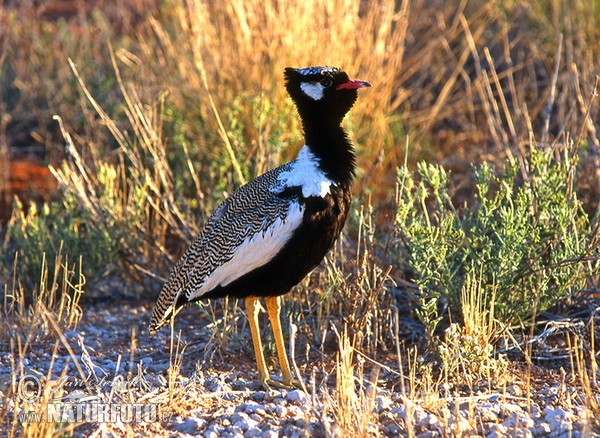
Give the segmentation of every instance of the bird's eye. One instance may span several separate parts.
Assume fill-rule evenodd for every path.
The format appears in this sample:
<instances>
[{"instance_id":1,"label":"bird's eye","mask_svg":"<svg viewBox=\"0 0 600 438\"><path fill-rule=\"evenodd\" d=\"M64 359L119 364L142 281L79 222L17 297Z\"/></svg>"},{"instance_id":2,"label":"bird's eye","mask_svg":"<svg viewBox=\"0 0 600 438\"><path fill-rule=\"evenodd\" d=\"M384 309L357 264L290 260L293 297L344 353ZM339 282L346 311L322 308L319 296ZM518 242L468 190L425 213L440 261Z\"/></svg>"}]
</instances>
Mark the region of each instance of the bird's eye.
<instances>
[{"instance_id":1,"label":"bird's eye","mask_svg":"<svg viewBox=\"0 0 600 438\"><path fill-rule=\"evenodd\" d=\"M320 80L320 85L326 88L331 86L333 82L330 78L324 78Z\"/></svg>"}]
</instances>

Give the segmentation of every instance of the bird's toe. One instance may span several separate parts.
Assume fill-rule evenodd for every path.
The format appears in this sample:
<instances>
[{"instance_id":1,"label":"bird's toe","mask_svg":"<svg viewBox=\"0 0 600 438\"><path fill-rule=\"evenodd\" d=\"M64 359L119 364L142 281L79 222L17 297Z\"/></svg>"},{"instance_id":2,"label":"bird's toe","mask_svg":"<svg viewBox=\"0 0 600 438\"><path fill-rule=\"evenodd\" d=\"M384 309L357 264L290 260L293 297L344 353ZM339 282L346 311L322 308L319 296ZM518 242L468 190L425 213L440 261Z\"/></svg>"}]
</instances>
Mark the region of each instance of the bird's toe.
<instances>
[{"instance_id":1,"label":"bird's toe","mask_svg":"<svg viewBox=\"0 0 600 438\"><path fill-rule=\"evenodd\" d=\"M261 379L261 384L266 391L272 390L274 388L282 390L286 390L303 389L302 384L298 379L292 379L284 382L272 379L270 377L265 379Z\"/></svg>"},{"instance_id":2,"label":"bird's toe","mask_svg":"<svg viewBox=\"0 0 600 438\"><path fill-rule=\"evenodd\" d=\"M289 389L295 389L304 390L304 386L302 381L301 381L297 379L293 378L289 380L284 380L283 385L284 385Z\"/></svg>"}]
</instances>

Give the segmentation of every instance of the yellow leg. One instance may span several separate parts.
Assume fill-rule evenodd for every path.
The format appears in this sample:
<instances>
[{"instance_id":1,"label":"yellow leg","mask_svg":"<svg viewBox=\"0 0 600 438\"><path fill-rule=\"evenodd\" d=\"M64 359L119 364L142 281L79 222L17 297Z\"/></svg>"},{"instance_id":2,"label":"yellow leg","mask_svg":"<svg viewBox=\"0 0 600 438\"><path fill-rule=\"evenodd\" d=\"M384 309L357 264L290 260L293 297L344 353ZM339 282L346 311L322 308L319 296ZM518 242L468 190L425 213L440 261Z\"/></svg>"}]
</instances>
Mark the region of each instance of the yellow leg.
<instances>
[{"instance_id":1,"label":"yellow leg","mask_svg":"<svg viewBox=\"0 0 600 438\"><path fill-rule=\"evenodd\" d=\"M273 328L282 374L283 383L271 379L267 369L258 325L260 306L259 301L257 297L248 297L245 301L257 364L260 383L267 390L272 386L284 389L301 388L300 383L293 378L285 350L279 317L281 305L278 297L271 297L266 299L266 304L269 317Z\"/></svg>"},{"instance_id":2,"label":"yellow leg","mask_svg":"<svg viewBox=\"0 0 600 438\"><path fill-rule=\"evenodd\" d=\"M280 315L281 305L280 296L275 297L268 297L265 299L269 318L273 329L276 346L279 359L282 376L283 386L289 388L294 387L301 388L300 383L293 378L287 356L285 348L283 336L280 323Z\"/></svg>"},{"instance_id":3,"label":"yellow leg","mask_svg":"<svg viewBox=\"0 0 600 438\"><path fill-rule=\"evenodd\" d=\"M260 305L257 297L248 297L245 301L253 343L257 363L259 378L262 385L268 390L268 382L270 379L265 362L258 324Z\"/></svg>"}]
</instances>

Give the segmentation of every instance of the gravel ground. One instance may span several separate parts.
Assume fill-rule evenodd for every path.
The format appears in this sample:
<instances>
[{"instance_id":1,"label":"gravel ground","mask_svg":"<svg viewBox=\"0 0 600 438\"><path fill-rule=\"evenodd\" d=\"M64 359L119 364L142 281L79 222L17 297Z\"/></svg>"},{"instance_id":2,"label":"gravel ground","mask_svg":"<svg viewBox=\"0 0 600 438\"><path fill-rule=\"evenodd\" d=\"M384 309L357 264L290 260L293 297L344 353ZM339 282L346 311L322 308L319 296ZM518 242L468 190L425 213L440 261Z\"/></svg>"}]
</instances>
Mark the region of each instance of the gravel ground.
<instances>
[{"instance_id":1,"label":"gravel ground","mask_svg":"<svg viewBox=\"0 0 600 438\"><path fill-rule=\"evenodd\" d=\"M154 436L262 437L345 436L333 417L341 413L333 411L331 399L335 397L335 365L314 362L304 370L305 382L311 381L311 365L315 370L315 390L265 391L256 383L256 371L252 350L234 346L216 354L202 364L207 344L198 339L208 339L208 331L200 327L186 334L190 343L183 353L179 373L169 384L169 330L164 330L152 339L148 337L146 326L150 318L150 306L114 305L87 309L77 330L68 331L55 350L54 342L32 344L23 361L24 375L37 376L41 387L49 387L45 380L53 355L52 380L58 382L63 371L62 391L56 392L53 403L59 402L67 406L79 403L131 403L158 407L145 421L134 417L101 423L86 421L97 417L85 417L74 429L75 436L124 436L129 433ZM490 388L475 394L457 394L444 398L440 394L433 402L404 396L399 389L397 374L384 366L379 376L377 389L372 398L372 410L356 413L355 418L366 420L362 430L366 435L390 437L408 435L419 437L476 436L493 437L588 437L600 435L582 400L581 388L567 386L562 369L534 368L528 385L535 390L528 394L524 376L515 371L514 384L498 389ZM0 387L6 425L12 424L16 396L9 391L14 358L8 343L2 342L0 350ZM176 329L186 329L197 322L197 309L183 313L177 320ZM132 328L137 332L132 360ZM322 373L324 369L332 370L329 378ZM597 391L593 396L600 404L600 396ZM365 382L372 377L365 371ZM23 402L16 408L22 413ZM79 370L72 357L77 359Z\"/></svg>"}]
</instances>

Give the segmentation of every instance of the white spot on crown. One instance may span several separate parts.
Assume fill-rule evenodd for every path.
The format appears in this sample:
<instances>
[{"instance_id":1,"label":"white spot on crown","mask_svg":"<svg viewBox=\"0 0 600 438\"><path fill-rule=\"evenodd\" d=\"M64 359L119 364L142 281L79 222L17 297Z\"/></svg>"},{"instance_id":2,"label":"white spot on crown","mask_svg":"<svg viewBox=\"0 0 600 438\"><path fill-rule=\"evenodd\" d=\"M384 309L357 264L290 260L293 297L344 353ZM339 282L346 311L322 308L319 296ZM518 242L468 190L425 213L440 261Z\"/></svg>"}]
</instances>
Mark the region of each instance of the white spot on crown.
<instances>
[{"instance_id":1,"label":"white spot on crown","mask_svg":"<svg viewBox=\"0 0 600 438\"><path fill-rule=\"evenodd\" d=\"M311 75L315 75L324 73L328 72L333 73L340 71L338 69L331 67L309 67L305 68L302 68L295 70L302 75L308 76Z\"/></svg>"}]
</instances>

